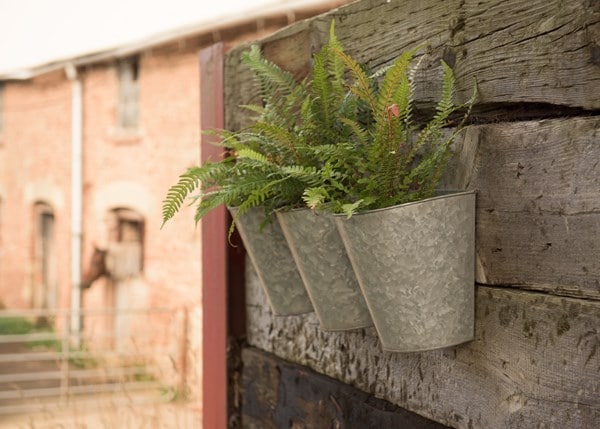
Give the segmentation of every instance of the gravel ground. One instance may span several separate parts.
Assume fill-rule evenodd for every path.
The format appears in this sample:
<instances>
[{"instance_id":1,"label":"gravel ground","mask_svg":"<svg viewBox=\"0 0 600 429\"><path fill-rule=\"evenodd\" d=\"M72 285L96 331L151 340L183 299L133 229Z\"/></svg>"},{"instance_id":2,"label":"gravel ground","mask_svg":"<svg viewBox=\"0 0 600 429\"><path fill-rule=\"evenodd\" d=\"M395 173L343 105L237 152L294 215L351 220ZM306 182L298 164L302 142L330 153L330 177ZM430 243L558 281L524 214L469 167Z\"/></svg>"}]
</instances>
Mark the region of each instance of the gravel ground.
<instances>
[{"instance_id":1,"label":"gravel ground","mask_svg":"<svg viewBox=\"0 0 600 429\"><path fill-rule=\"evenodd\" d=\"M34 402L23 399L17 400L0 399L0 429L202 429L200 409L194 407L189 404L169 403L160 402L162 398L154 391L142 391L131 394L101 394L87 395L65 406L57 407L58 398L49 398L46 405L38 400ZM9 362L0 364L0 374L58 370L58 365L53 362ZM0 385L0 391L10 391L14 389L58 387L58 380L40 380L24 383ZM23 344L0 344L0 353L16 353L28 351ZM42 406L44 411L24 413L12 413L11 407L11 406Z\"/></svg>"},{"instance_id":2,"label":"gravel ground","mask_svg":"<svg viewBox=\"0 0 600 429\"><path fill-rule=\"evenodd\" d=\"M74 406L66 409L21 415L0 416L0 429L202 429L200 411L186 405L168 404L153 404L144 406L102 406L98 407L86 406Z\"/></svg>"}]
</instances>

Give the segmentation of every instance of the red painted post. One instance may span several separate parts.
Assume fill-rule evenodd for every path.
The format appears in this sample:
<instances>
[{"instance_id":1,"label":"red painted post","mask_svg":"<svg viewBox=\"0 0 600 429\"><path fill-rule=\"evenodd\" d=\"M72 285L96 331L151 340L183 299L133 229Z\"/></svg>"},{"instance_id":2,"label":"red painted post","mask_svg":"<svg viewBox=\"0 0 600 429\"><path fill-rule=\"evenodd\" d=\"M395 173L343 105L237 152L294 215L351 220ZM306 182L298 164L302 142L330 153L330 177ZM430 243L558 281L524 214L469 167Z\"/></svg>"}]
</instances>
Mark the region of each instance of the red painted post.
<instances>
[{"instance_id":1,"label":"red painted post","mask_svg":"<svg viewBox=\"0 0 600 429\"><path fill-rule=\"evenodd\" d=\"M202 246L203 338L203 354L202 358L203 376L202 390L203 406L203 428L208 429L225 429L227 425L227 370L226 349L227 327L227 286L226 245L227 216L225 207L220 207L204 217L201 222ZM202 130L224 128L223 45L219 43L200 50L200 122ZM210 159L215 160L222 156L222 149L209 143L212 136L203 135L201 139L201 163Z\"/></svg>"}]
</instances>

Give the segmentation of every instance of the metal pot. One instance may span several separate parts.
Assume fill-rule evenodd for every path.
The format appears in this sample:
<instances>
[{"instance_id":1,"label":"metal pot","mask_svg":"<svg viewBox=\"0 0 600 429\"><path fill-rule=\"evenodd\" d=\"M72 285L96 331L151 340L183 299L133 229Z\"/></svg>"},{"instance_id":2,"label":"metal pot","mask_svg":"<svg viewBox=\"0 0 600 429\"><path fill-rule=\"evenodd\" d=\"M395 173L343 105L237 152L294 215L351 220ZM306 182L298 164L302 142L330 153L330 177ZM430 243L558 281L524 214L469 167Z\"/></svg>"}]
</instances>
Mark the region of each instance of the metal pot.
<instances>
[{"instance_id":1,"label":"metal pot","mask_svg":"<svg viewBox=\"0 0 600 429\"><path fill-rule=\"evenodd\" d=\"M270 221L263 225L266 218L264 211L260 208L253 208L241 216L236 220L238 230L244 243L246 250L269 301L273 314L283 316L294 315L312 312L313 309L279 224L275 216L271 216ZM235 218L238 208L228 208Z\"/></svg>"},{"instance_id":2,"label":"metal pot","mask_svg":"<svg viewBox=\"0 0 600 429\"><path fill-rule=\"evenodd\" d=\"M325 213L317 214L308 209L300 209L276 213L289 246L322 328L329 331L349 330L372 326L372 320L338 232L332 215Z\"/></svg>"},{"instance_id":3,"label":"metal pot","mask_svg":"<svg viewBox=\"0 0 600 429\"><path fill-rule=\"evenodd\" d=\"M471 191L448 194L420 201L353 215L350 219L336 215L335 220L360 286L364 295L384 350L400 352L419 351L446 347L472 340L474 336L474 249L475 227L475 192Z\"/></svg>"}]
</instances>

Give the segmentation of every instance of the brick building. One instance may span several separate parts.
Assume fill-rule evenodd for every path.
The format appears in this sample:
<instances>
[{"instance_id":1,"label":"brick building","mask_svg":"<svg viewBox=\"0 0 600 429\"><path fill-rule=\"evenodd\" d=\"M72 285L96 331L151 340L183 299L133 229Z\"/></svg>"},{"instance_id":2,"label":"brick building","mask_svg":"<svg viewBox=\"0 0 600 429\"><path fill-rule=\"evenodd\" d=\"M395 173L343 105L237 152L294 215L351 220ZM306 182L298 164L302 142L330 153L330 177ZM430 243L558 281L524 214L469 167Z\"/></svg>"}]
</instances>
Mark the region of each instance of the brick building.
<instances>
[{"instance_id":1,"label":"brick building","mask_svg":"<svg viewBox=\"0 0 600 429\"><path fill-rule=\"evenodd\" d=\"M139 278L148 293L138 305L173 304L195 301L201 297L178 298L177 290L197 287L199 251L198 233L188 219L179 218L160 233L160 199L181 167L194 164L198 157L199 126L198 121L198 66L195 52L191 49L163 53L147 52L134 58L137 73L134 84L138 89L138 118L135 124L126 127L119 123L124 101L119 99L120 71L121 61L84 67L80 74L83 97L83 149L81 159L83 175L83 262L88 261L94 245L105 248L109 240L120 240L110 236L110 218L116 216L122 227L128 222L140 231L130 233L140 235L129 239L143 241L144 256ZM2 252L0 270L0 288L3 303L8 307L61 308L70 306L71 223L72 140L72 84L63 71L59 70L34 77L30 80L4 83L2 145L0 151L2 163ZM103 287L95 284L88 291L92 294ZM118 212L131 211L129 221Z\"/></svg>"}]
</instances>

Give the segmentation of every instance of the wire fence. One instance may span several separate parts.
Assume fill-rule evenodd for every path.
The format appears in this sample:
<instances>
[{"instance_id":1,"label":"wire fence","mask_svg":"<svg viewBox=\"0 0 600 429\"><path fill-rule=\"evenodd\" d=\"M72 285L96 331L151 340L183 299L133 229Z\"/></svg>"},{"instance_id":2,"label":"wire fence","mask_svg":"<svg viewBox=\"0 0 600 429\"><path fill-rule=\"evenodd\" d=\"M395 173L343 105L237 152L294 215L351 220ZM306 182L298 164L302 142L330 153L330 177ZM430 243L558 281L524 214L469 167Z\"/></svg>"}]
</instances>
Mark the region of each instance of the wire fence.
<instances>
[{"instance_id":1,"label":"wire fence","mask_svg":"<svg viewBox=\"0 0 600 429\"><path fill-rule=\"evenodd\" d=\"M99 401L106 401L118 406L154 402L167 402L180 397L186 393L188 314L187 309L153 308L149 309L103 309L83 310L76 314L67 310L0 310L0 415L41 411L85 403L97 405ZM80 331L73 331L72 317L80 317Z\"/></svg>"}]
</instances>

